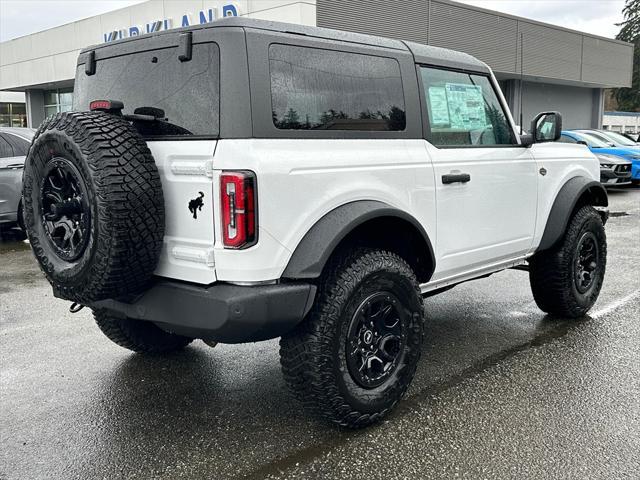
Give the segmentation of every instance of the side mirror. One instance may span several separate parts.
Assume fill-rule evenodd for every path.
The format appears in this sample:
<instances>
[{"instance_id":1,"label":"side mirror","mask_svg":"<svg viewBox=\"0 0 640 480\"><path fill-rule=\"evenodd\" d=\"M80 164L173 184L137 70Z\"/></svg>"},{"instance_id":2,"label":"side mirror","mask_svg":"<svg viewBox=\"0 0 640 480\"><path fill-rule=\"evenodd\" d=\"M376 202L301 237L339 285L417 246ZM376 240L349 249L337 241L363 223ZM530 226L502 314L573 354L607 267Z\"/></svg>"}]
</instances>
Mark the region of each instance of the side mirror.
<instances>
[{"instance_id":1,"label":"side mirror","mask_svg":"<svg viewBox=\"0 0 640 480\"><path fill-rule=\"evenodd\" d=\"M558 112L541 112L533 120L531 124L531 132L533 139L533 143L553 142L560 139L562 130L562 115Z\"/></svg>"}]
</instances>

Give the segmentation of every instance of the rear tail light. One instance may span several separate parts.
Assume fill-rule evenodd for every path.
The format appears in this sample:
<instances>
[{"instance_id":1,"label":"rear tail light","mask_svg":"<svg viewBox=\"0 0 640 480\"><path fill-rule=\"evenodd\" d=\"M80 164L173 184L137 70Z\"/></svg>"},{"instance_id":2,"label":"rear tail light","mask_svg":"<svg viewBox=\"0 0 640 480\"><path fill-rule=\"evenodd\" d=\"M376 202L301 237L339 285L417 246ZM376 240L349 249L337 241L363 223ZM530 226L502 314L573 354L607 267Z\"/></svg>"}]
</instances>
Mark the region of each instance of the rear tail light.
<instances>
[{"instance_id":1,"label":"rear tail light","mask_svg":"<svg viewBox=\"0 0 640 480\"><path fill-rule=\"evenodd\" d=\"M249 171L224 171L220 178L221 205L222 211L222 225L223 243L225 248L236 249L248 248L257 242L257 219L256 178L254 173Z\"/></svg>"}]
</instances>

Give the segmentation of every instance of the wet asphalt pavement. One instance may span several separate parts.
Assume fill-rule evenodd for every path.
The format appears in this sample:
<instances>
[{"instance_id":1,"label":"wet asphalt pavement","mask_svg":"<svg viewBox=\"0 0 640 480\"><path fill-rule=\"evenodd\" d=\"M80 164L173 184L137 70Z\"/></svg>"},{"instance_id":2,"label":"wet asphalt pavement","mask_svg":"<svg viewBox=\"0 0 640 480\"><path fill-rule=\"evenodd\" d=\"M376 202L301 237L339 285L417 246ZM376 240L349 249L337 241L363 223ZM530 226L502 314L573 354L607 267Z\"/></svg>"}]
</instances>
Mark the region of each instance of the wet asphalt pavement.
<instances>
[{"instance_id":1,"label":"wet asphalt pavement","mask_svg":"<svg viewBox=\"0 0 640 480\"><path fill-rule=\"evenodd\" d=\"M75 315L68 313L69 303L56 299L35 264L26 242L0 242L0 479L229 478L556 478L587 479L640 478L640 189L610 192L612 217L607 226L609 249L607 274L601 296L589 317L577 321L551 320L535 307L525 272L511 270L464 285L426 301L428 327L421 365L406 399L384 423L360 432L343 431L306 415L288 393L280 374L277 341L211 348L200 342L168 358L147 358L125 351L103 337L86 309Z\"/></svg>"}]
</instances>

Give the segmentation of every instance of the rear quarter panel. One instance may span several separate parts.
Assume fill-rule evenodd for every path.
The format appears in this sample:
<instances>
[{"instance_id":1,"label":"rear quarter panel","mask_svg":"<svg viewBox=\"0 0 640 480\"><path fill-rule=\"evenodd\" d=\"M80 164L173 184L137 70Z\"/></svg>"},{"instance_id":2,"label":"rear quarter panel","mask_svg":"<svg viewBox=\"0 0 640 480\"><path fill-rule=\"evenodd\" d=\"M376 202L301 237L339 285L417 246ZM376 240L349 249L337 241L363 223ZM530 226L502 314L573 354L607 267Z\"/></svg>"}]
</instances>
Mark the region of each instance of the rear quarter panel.
<instances>
[{"instance_id":1,"label":"rear quarter panel","mask_svg":"<svg viewBox=\"0 0 640 480\"><path fill-rule=\"evenodd\" d=\"M258 243L249 249L237 251L222 248L220 235L216 234L215 257L217 280L244 282L266 281L279 279L293 252L307 231L323 216L340 205L359 200L378 200L405 211L414 216L431 236L435 233L435 193L433 172L423 140L399 139L331 139L228 139L218 141L214 163L215 174L226 169L247 169L256 173L258 184L258 210L259 236ZM221 219L221 214L217 211L214 218ZM216 225L216 232L221 232L221 225ZM219 182L213 181L216 189ZM220 208L217 200L216 209Z\"/></svg>"}]
</instances>

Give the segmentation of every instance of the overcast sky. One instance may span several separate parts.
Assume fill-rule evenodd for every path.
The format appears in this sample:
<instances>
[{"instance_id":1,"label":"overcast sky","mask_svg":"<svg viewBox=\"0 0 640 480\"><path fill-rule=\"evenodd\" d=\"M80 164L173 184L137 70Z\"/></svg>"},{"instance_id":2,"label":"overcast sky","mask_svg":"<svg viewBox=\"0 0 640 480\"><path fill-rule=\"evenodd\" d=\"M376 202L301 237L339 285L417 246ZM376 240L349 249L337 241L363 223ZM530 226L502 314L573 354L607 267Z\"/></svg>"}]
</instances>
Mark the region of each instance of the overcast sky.
<instances>
[{"instance_id":1,"label":"overcast sky","mask_svg":"<svg viewBox=\"0 0 640 480\"><path fill-rule=\"evenodd\" d=\"M625 0L457 0L466 3L533 19L607 37L613 38L620 29L614 25L622 20L621 11ZM146 0L0 0L0 42L102 13L145 1ZM389 0L391 5L402 0Z\"/></svg>"}]
</instances>

